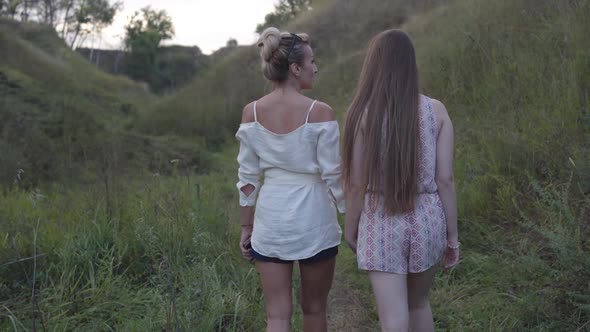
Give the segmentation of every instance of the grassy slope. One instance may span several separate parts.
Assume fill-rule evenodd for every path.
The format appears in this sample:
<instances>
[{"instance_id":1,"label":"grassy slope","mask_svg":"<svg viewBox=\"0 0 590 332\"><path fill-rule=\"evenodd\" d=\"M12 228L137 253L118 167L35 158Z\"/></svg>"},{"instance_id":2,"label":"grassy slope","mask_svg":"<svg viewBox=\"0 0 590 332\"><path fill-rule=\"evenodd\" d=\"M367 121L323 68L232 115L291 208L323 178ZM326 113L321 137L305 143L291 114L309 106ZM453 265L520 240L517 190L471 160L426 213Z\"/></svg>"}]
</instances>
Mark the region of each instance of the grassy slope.
<instances>
[{"instance_id":1,"label":"grassy slope","mask_svg":"<svg viewBox=\"0 0 590 332\"><path fill-rule=\"evenodd\" d=\"M308 32L312 38L320 69L319 82L311 94L329 102L341 116L351 97L362 59L362 47L371 35L381 30L401 24L415 39L425 93L442 100L447 106L454 121L457 133L456 172L458 183L461 230L466 256L462 267L439 281L434 300L438 327L453 329L505 328L516 329L537 329L574 328L588 321L588 285L578 271L588 271L588 229L583 222L588 216L590 180L588 94L590 79L588 24L590 15L588 2L522 1L455 1L423 2L410 7L407 2L347 1L324 2L320 8L293 23L288 29ZM269 90L260 77L256 48L245 48L178 96L162 104L160 109L176 109L181 114L159 112L153 123L168 124L157 128L148 120L141 124L157 132L178 128L186 135L200 134L220 140L237 126L242 105ZM424 13L420 11L433 5L435 9Z\"/></svg>"},{"instance_id":2,"label":"grassy slope","mask_svg":"<svg viewBox=\"0 0 590 332\"><path fill-rule=\"evenodd\" d=\"M476 329L497 327L515 330L554 330L575 329L590 320L588 272L590 265L587 221L590 201L586 194L590 188L590 119L587 112L590 102L587 88L590 81L590 39L584 31L589 30L590 4L584 0L558 4L552 1L500 1L496 2L458 2L408 26L416 39L426 92L445 101L455 124L457 140L456 157L461 231L466 254L463 264L452 276L441 281L434 296L440 327Z\"/></svg>"},{"instance_id":3,"label":"grassy slope","mask_svg":"<svg viewBox=\"0 0 590 332\"><path fill-rule=\"evenodd\" d=\"M456 1L424 15L415 17L403 26L415 39L425 93L443 101L449 110L456 129L456 175L459 199L460 227L465 257L461 266L450 275L439 277L433 296L433 305L438 327L443 329L554 330L576 329L590 320L588 272L590 265L587 221L590 204L587 194L590 184L588 89L590 78L589 54L590 38L583 32L589 29L590 5L586 2L557 3L550 1Z\"/></svg>"},{"instance_id":4,"label":"grassy slope","mask_svg":"<svg viewBox=\"0 0 590 332\"><path fill-rule=\"evenodd\" d=\"M156 137L140 134L129 130L130 124L157 99L145 87L124 77L109 75L94 67L66 46L50 28L34 23L23 24L13 21L2 19L0 26L0 152L5 157L0 160L0 183L8 184L16 180L19 168L25 172L20 175L20 183L27 185L37 185L42 182L70 179L78 181L95 180L100 174L112 172L125 173L130 169L148 167L152 170L169 169L169 160L180 158L183 167L203 168L205 155L199 152L198 142L189 142L181 140L172 134Z\"/></svg>"},{"instance_id":5,"label":"grassy slope","mask_svg":"<svg viewBox=\"0 0 590 332\"><path fill-rule=\"evenodd\" d=\"M590 54L589 24L590 8L588 2L455 0L424 13L435 1L424 1L410 8L402 1L323 1L315 11L295 21L290 29L309 32L314 40L321 76L312 94L330 103L341 116L352 93L362 57L362 48L372 33L400 23L415 39L425 92L445 102L456 127L456 173L459 195L460 227L464 256L461 266L447 275L438 275L432 297L436 323L439 330L575 330L590 321L590 265L588 177ZM6 192L0 204L3 234L1 262L32 255L33 229L40 220L39 251L47 254L40 262L38 276L39 304L45 323L52 328L107 329L173 329L174 322L168 275L174 286L180 324L188 330L259 330L264 323L257 277L239 258L235 245L238 229L227 224L237 219L235 183L235 146L221 143L237 126L242 105L268 91L259 75L257 54L252 47L235 52L186 90L159 103L147 116L140 115L137 127L151 134L177 133L187 139L202 134L208 143L224 147L214 161L218 170L210 176L161 178L132 182L123 181L111 191L100 186L90 190L56 188L45 193L17 191ZM1 267L0 328L21 330L32 327L30 293L32 266L29 261ZM343 249L337 270L353 288L362 290L370 302L370 290L365 276L356 270L352 255ZM368 318L376 319L375 309L369 305ZM108 211L106 201L121 202Z\"/></svg>"},{"instance_id":6,"label":"grassy slope","mask_svg":"<svg viewBox=\"0 0 590 332\"><path fill-rule=\"evenodd\" d=\"M588 273L590 265L588 254L590 250L588 219L590 178L588 92L590 80L590 38L583 32L589 29L590 5L586 2L557 3L550 1L454 1L427 14L414 17L403 26L415 39L425 93L443 101L449 110L456 129L456 175L459 199L460 227L465 257L460 267L449 275L439 276L433 295L433 308L438 327L445 330L571 330L583 326L590 318Z\"/></svg>"},{"instance_id":7,"label":"grassy slope","mask_svg":"<svg viewBox=\"0 0 590 332\"><path fill-rule=\"evenodd\" d=\"M87 63L64 44L51 29L37 24L23 24L3 19L0 23L0 104L2 121L0 145L4 155L9 157L2 160L2 183L10 183L19 168L25 170L24 177L32 183L42 180L51 180L70 172L75 165L97 157L101 138L105 139L121 128L122 120L134 114L153 98L145 89L129 80L104 74Z\"/></svg>"},{"instance_id":8,"label":"grassy slope","mask_svg":"<svg viewBox=\"0 0 590 332\"><path fill-rule=\"evenodd\" d=\"M237 129L243 107L247 102L259 97L270 90L271 86L264 81L260 69L260 62L257 47L243 46L216 64L204 75L194 81L194 83L174 96L163 100L149 113L139 119L137 128L149 133L159 134L173 131L185 137L201 136L213 144L223 141ZM402 22L407 19L410 13L426 7L428 3L437 1L413 1L414 5L410 6L406 0L386 1L388 2L374 1L361 2L353 1L318 1L316 9L300 17L287 28L293 31L303 31L309 33L312 39L312 45L319 62L320 78L316 89L310 93L329 102L341 113L354 87L355 67L339 68L348 59L353 58L354 62L359 59L362 44L374 33Z\"/></svg>"}]
</instances>

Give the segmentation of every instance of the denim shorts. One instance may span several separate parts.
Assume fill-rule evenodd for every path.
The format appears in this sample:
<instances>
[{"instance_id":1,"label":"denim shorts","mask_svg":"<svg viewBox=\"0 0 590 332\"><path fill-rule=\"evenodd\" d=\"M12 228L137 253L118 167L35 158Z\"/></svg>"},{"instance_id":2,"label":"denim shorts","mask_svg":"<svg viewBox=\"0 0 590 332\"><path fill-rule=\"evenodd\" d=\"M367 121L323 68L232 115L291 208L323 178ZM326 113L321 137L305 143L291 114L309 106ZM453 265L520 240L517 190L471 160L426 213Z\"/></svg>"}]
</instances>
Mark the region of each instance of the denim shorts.
<instances>
[{"instance_id":1,"label":"denim shorts","mask_svg":"<svg viewBox=\"0 0 590 332\"><path fill-rule=\"evenodd\" d=\"M311 264L323 261L328 260L335 257L338 253L338 245L330 248L323 250L311 257L305 259L297 260L284 260L274 257L270 257L262 255L254 250L253 248L250 249L250 253L251 257L258 261L284 264L288 264L297 261L301 264Z\"/></svg>"}]
</instances>

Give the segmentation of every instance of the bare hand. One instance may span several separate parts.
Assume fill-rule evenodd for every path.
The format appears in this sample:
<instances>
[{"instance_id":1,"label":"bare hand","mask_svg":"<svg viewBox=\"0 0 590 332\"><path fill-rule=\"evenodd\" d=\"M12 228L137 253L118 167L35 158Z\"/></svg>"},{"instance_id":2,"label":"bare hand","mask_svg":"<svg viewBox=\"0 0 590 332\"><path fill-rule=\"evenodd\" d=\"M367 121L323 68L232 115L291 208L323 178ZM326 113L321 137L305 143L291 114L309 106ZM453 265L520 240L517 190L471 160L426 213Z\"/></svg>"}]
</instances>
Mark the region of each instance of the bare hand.
<instances>
[{"instance_id":1,"label":"bare hand","mask_svg":"<svg viewBox=\"0 0 590 332\"><path fill-rule=\"evenodd\" d=\"M447 271L456 266L459 262L460 255L460 251L459 248L449 248L447 247L443 255L443 266L446 272Z\"/></svg>"},{"instance_id":2,"label":"bare hand","mask_svg":"<svg viewBox=\"0 0 590 332\"><path fill-rule=\"evenodd\" d=\"M253 259L250 252L251 248L250 244L250 240L252 235L252 227L242 227L240 242L239 246L242 253L243 258L253 263Z\"/></svg>"},{"instance_id":3,"label":"bare hand","mask_svg":"<svg viewBox=\"0 0 590 332\"><path fill-rule=\"evenodd\" d=\"M357 249L357 233L355 232L354 234L350 234L346 233L345 236L345 240L350 249L352 250L355 255L356 255Z\"/></svg>"}]
</instances>

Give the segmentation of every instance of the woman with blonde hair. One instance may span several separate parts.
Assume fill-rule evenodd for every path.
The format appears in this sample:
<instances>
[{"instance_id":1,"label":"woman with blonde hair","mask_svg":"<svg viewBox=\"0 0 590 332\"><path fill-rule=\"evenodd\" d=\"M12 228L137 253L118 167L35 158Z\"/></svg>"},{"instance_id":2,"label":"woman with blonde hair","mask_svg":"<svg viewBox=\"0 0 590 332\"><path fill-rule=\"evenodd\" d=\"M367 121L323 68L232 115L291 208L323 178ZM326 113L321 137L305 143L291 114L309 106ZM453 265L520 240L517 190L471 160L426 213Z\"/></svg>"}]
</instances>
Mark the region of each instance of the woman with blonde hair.
<instances>
[{"instance_id":1,"label":"woman with blonde hair","mask_svg":"<svg viewBox=\"0 0 590 332\"><path fill-rule=\"evenodd\" d=\"M327 104L306 97L300 91L312 88L317 69L308 35L281 32L275 28L268 28L262 33L258 45L261 49L262 71L266 79L274 83L272 92L245 106L241 124L236 136L240 142L238 187L240 195L242 233L239 245L245 258L254 259L260 273L267 317L267 331L289 331L292 312L292 281L293 263L298 260L301 277L301 304L303 315L304 331L327 331L326 317L327 297L331 286L341 235L336 208L344 213L344 197L340 180L339 129L332 110ZM265 179L260 183L261 174Z\"/></svg>"},{"instance_id":2,"label":"woman with blonde hair","mask_svg":"<svg viewBox=\"0 0 590 332\"><path fill-rule=\"evenodd\" d=\"M346 183L346 205L345 238L350 247L356 252L359 268L367 271L377 303L378 313L382 331L434 331L434 326L428 296L436 270L436 264L442 259L445 268L456 266L459 256L456 198L452 168L453 152L453 127L447 111L441 102L420 94L415 52L412 42L407 34L399 30L387 30L375 36L369 45L354 99L347 113L343 152L343 177Z\"/></svg>"}]
</instances>

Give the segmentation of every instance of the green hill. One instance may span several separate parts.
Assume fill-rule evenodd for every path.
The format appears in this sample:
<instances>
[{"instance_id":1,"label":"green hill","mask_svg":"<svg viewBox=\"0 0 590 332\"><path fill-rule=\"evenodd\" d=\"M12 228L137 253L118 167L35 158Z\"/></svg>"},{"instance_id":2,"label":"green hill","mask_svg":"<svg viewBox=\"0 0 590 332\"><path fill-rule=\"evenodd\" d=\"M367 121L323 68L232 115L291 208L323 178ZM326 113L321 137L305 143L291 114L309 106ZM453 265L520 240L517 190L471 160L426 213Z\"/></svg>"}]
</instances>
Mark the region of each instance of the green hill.
<instances>
[{"instance_id":1,"label":"green hill","mask_svg":"<svg viewBox=\"0 0 590 332\"><path fill-rule=\"evenodd\" d=\"M0 153L4 156L0 160L0 183L8 184L17 181L30 184L67 178L80 181L92 180L107 170L120 173L140 166L157 170L168 165L169 160L181 157L193 166L199 161L193 156L198 155L197 144L186 144L173 136L152 137L129 131L130 124L156 100L146 87L121 76L109 75L97 69L76 53L70 50L51 28L34 23L24 24L2 18L0 22Z\"/></svg>"},{"instance_id":2,"label":"green hill","mask_svg":"<svg viewBox=\"0 0 590 332\"><path fill-rule=\"evenodd\" d=\"M303 31L310 34L315 54L318 59L320 73L317 87L311 94L322 98L342 110L350 98L362 56L362 49L364 45L373 34L384 29L399 25L415 15L430 8L440 1L432 0L411 1L401 0L384 2L336 1L314 1L314 9L301 16L287 28L294 31ZM149 113L139 119L138 126L141 130L151 133L175 132L188 137L195 135L201 136L213 143L218 143L231 135L237 128L244 104L270 90L271 86L264 81L260 69L260 63L257 47L242 46L213 65L208 72L196 79L193 84L182 90L177 95L163 100Z\"/></svg>"},{"instance_id":3,"label":"green hill","mask_svg":"<svg viewBox=\"0 0 590 332\"><path fill-rule=\"evenodd\" d=\"M589 238L590 146L590 5L588 1L400 1L357 1L335 0L324 2L285 28L310 34L319 68L319 79L311 95L330 103L341 118L352 96L360 69L364 47L371 36L384 29L400 27L408 31L415 41L424 93L446 103L456 129L456 175L458 186L461 236L467 252L460 272L448 279L449 286L435 293L435 312L439 311L438 326L455 330L461 326L470 330L482 327L514 330L573 329L590 319L590 284ZM258 49L253 46L238 50L177 95L163 101L137 121L140 130L157 135L172 131L184 136L202 135L210 144L219 144L232 135L238 127L242 106L270 91L271 86L263 81L259 68ZM458 301L453 306L444 305L445 301Z\"/></svg>"},{"instance_id":4,"label":"green hill","mask_svg":"<svg viewBox=\"0 0 590 332\"><path fill-rule=\"evenodd\" d=\"M149 80L144 83L148 83L153 91L161 94L174 92L192 81L195 76L207 69L211 61L210 57L203 54L197 46L186 46L172 45L158 48L154 58L155 66L149 78ZM77 48L76 52L105 72L117 75L124 75L129 76L128 52L120 50L110 50L81 48Z\"/></svg>"},{"instance_id":5,"label":"green hill","mask_svg":"<svg viewBox=\"0 0 590 332\"><path fill-rule=\"evenodd\" d=\"M42 324L49 330L125 330L171 331L177 325L188 331L256 331L264 329L264 314L258 277L237 251L239 213L235 188L237 147L231 138L239 124L242 106L272 89L262 78L257 48L244 46L222 52L206 72L177 94L157 99L136 83L100 72L65 47L50 30L37 25L0 21L0 174L5 185L13 182L19 169L24 169L23 181L0 190L0 330L32 330ZM456 128L456 169L462 261L455 270L437 275L431 299L437 331L584 331L590 321L590 97L590 1L580 0L390 0L317 0L313 10L300 16L285 29L310 33L319 68L319 79L311 95L331 104L341 120L352 97L368 38L385 28L402 27L415 41L424 93L444 102ZM337 324L375 330L377 317L366 276L357 270L354 256L343 246L337 262L337 294L359 294L360 302L350 301L355 312L337 312L333 317L359 320ZM42 183L60 178L60 185L33 190L22 182ZM301 314L295 311L294 330L301 330ZM183 170L196 168L212 170L206 175Z\"/></svg>"}]
</instances>

